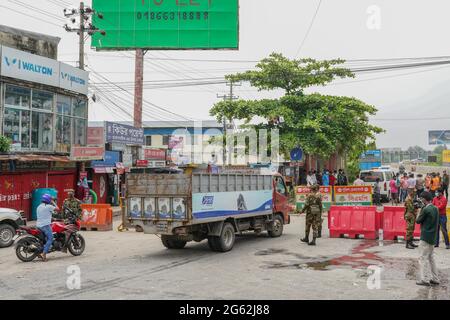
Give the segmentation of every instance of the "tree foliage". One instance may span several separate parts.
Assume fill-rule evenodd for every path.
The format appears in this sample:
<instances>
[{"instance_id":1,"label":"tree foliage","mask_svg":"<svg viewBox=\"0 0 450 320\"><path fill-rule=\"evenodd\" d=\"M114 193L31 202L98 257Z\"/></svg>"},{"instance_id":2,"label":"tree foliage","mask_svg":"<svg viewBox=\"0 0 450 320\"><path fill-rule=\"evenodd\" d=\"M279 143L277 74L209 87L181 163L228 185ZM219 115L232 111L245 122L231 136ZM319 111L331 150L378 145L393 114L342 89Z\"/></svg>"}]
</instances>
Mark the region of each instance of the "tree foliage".
<instances>
[{"instance_id":1,"label":"tree foliage","mask_svg":"<svg viewBox=\"0 0 450 320\"><path fill-rule=\"evenodd\" d=\"M244 120L246 124L257 129L270 129L276 126L280 133L280 149L286 156L293 147L301 146L306 153L317 155L326 158L336 152L359 155L366 147L366 141L375 139L375 134L382 133L382 129L369 124L368 116L373 115L377 112L376 108L355 98L339 96L322 95L317 93L311 94L305 94L304 89L312 86L325 85L337 78L353 77L354 75L347 69L338 66L345 62L341 60L319 61L312 59L290 60L279 54L274 53L259 63L256 71L250 71L227 76L229 81L248 81L253 86L261 90L271 90L282 89L285 94L278 99L222 101L214 105L209 113L221 121L225 118L230 121L235 119ZM283 123L277 125L273 120L281 118L285 119ZM264 119L255 123L258 118Z\"/></svg>"},{"instance_id":2,"label":"tree foliage","mask_svg":"<svg viewBox=\"0 0 450 320\"><path fill-rule=\"evenodd\" d=\"M11 145L11 140L4 136L0 135L0 152L1 152L5 153L10 151Z\"/></svg>"}]
</instances>

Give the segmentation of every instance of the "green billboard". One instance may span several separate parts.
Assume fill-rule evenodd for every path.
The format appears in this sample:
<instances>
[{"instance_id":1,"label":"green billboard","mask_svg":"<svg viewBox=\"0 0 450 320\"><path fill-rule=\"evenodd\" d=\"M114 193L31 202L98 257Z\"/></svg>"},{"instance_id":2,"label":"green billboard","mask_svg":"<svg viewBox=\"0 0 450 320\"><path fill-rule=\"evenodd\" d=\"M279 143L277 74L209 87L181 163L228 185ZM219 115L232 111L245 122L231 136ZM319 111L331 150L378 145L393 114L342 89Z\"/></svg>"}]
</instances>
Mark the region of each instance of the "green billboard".
<instances>
[{"instance_id":1,"label":"green billboard","mask_svg":"<svg viewBox=\"0 0 450 320\"><path fill-rule=\"evenodd\" d=\"M141 48L146 49L238 49L239 43L239 0L92 0L92 6L95 11L103 15L103 20L94 14L93 22L94 26L106 32L104 36L99 33L95 33L92 38L92 46L98 50L121 50Z\"/></svg>"}]
</instances>

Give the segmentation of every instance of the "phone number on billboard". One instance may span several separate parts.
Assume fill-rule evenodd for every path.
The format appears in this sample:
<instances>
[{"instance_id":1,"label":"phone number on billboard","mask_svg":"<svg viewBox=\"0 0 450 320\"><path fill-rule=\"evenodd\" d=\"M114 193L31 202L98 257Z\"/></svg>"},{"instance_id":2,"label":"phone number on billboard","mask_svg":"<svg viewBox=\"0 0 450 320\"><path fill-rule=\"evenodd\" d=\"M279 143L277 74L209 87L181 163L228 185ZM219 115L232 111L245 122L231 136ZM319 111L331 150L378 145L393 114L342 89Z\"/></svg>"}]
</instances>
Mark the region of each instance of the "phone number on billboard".
<instances>
[{"instance_id":1,"label":"phone number on billboard","mask_svg":"<svg viewBox=\"0 0 450 320\"><path fill-rule=\"evenodd\" d=\"M136 15L137 20L168 20L166 21L173 20L209 20L209 12L171 12L150 12L137 12Z\"/></svg>"}]
</instances>

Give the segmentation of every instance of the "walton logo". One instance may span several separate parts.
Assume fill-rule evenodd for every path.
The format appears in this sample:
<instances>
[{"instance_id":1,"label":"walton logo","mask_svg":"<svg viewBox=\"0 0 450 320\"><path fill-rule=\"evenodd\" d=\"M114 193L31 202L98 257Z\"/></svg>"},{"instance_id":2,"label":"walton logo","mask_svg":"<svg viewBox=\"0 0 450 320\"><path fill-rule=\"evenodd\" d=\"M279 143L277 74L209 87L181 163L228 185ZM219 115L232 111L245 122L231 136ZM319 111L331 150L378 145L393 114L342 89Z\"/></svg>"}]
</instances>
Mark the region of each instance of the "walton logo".
<instances>
[{"instance_id":1,"label":"walton logo","mask_svg":"<svg viewBox=\"0 0 450 320\"><path fill-rule=\"evenodd\" d=\"M209 206L213 205L214 200L214 196L204 196L202 202L203 205L207 205Z\"/></svg>"},{"instance_id":2,"label":"walton logo","mask_svg":"<svg viewBox=\"0 0 450 320\"><path fill-rule=\"evenodd\" d=\"M53 69L49 67L44 66L21 60L16 59L18 58L9 59L9 58L5 56L5 62L8 67L10 67L13 65L17 65L17 69L37 73L47 76L52 76L53 74Z\"/></svg>"},{"instance_id":3,"label":"walton logo","mask_svg":"<svg viewBox=\"0 0 450 320\"><path fill-rule=\"evenodd\" d=\"M7 66L11 66L11 64L15 64L17 63L17 59L15 58L10 62L8 57L5 56L5 64L6 62Z\"/></svg>"},{"instance_id":4,"label":"walton logo","mask_svg":"<svg viewBox=\"0 0 450 320\"><path fill-rule=\"evenodd\" d=\"M61 72L61 78L66 81L70 81L71 86L73 86L73 82L74 83L81 85L85 85L86 83L86 81L84 79L71 75L68 73Z\"/></svg>"}]
</instances>

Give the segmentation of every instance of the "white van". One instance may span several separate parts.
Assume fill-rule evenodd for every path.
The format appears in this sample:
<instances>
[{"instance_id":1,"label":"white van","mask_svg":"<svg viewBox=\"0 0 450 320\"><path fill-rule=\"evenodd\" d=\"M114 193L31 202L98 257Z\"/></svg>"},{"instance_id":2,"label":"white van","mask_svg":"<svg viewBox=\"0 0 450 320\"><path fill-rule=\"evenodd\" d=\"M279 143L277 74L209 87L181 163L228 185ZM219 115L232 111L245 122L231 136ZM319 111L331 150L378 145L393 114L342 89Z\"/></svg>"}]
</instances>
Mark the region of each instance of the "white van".
<instances>
[{"instance_id":1,"label":"white van","mask_svg":"<svg viewBox=\"0 0 450 320\"><path fill-rule=\"evenodd\" d=\"M381 200L387 202L389 201L390 197L390 188L389 183L392 178L394 174L391 170L375 169L371 170L361 170L359 178L364 181L365 185L369 185L373 188L375 184L377 178L379 178L380 182Z\"/></svg>"}]
</instances>

